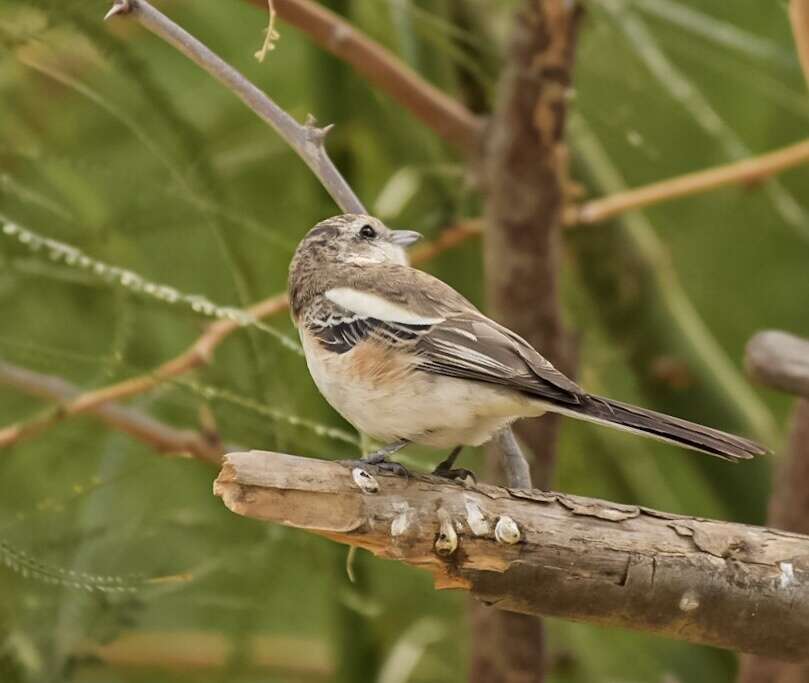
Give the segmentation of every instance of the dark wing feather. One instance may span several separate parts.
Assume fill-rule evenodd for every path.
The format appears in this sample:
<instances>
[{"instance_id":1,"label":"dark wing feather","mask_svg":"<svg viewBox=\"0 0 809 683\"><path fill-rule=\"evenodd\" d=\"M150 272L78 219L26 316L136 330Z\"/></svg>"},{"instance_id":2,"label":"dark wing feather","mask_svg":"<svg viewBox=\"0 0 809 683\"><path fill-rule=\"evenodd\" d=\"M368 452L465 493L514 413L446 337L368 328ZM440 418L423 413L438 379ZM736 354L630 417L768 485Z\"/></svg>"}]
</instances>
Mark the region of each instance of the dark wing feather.
<instances>
[{"instance_id":1,"label":"dark wing feather","mask_svg":"<svg viewBox=\"0 0 809 683\"><path fill-rule=\"evenodd\" d=\"M439 374L507 386L547 401L568 404L578 404L584 394L583 390L557 370L526 342L506 329L475 311L470 311L439 323L419 338L416 347L422 359L421 369Z\"/></svg>"},{"instance_id":2,"label":"dark wing feather","mask_svg":"<svg viewBox=\"0 0 809 683\"><path fill-rule=\"evenodd\" d=\"M310 333L318 339L324 348L338 354L346 353L363 341L371 339L393 346L411 345L432 327L427 324L412 324L388 321L382 321L372 317L365 317L337 305L325 298L321 298L307 309L303 322Z\"/></svg>"}]
</instances>

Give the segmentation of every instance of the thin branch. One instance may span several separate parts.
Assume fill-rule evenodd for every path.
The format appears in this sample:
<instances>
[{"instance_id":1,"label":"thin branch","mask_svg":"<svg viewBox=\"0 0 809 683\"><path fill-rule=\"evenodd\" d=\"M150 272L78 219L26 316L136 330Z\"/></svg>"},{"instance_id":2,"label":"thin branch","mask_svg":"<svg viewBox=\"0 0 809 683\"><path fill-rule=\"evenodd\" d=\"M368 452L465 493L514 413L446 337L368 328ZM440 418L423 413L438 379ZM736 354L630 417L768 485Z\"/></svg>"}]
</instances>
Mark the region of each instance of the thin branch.
<instances>
[{"instance_id":1,"label":"thin branch","mask_svg":"<svg viewBox=\"0 0 809 683\"><path fill-rule=\"evenodd\" d=\"M745 366L748 373L753 379L766 386L809 399L809 341L785 332L775 331L765 331L756 334L747 344L745 356Z\"/></svg>"},{"instance_id":2,"label":"thin branch","mask_svg":"<svg viewBox=\"0 0 809 683\"><path fill-rule=\"evenodd\" d=\"M569 227L598 223L625 212L674 200L683 197L704 193L724 186L757 183L793 167L809 162L809 139L799 143L756 157L687 174L586 202L578 206L570 206L565 212L565 224Z\"/></svg>"},{"instance_id":3,"label":"thin branch","mask_svg":"<svg viewBox=\"0 0 809 683\"><path fill-rule=\"evenodd\" d=\"M350 65L367 80L409 111L437 134L466 153L477 153L483 122L460 103L425 80L389 51L333 12L311 0L275 0L276 12L281 18L307 34L318 45ZM266 9L266 0L248 0L252 4Z\"/></svg>"},{"instance_id":4,"label":"thin branch","mask_svg":"<svg viewBox=\"0 0 809 683\"><path fill-rule=\"evenodd\" d=\"M271 635L253 635L237 642L228 635L214 632L192 631L175 631L155 632L137 630L125 632L113 641L101 644L90 641L80 643L74 652L80 667L90 670L100 662L116 669L145 669L153 671L196 672L196 676L221 672L209 670L227 669L238 649L241 664L248 670L260 669L264 675L270 674L283 680L334 680L334 661L323 641Z\"/></svg>"},{"instance_id":5,"label":"thin branch","mask_svg":"<svg viewBox=\"0 0 809 683\"><path fill-rule=\"evenodd\" d=\"M351 213L366 213L364 206L328 157L324 142L330 126L318 129L311 118L305 125L301 125L258 88L201 42L176 24L144 0L117 0L105 18L117 16L129 16L184 54L235 94L286 141L309 167L342 210Z\"/></svg>"},{"instance_id":6,"label":"thin branch","mask_svg":"<svg viewBox=\"0 0 809 683\"><path fill-rule=\"evenodd\" d=\"M146 392L165 382L211 362L216 348L234 332L243 328L238 321L228 318L216 322L209 326L203 334L181 354L148 373L91 391L53 397L60 401L59 409L28 421L15 424L0 430L0 448L12 445L24 439L38 434L66 418L96 410L110 401L120 401ZM436 257L466 240L480 235L480 225L475 221L470 221L444 230L435 242L423 245L412 254L412 263L421 263ZM247 313L257 320L279 314L289 309L286 294L279 293L264 300L247 309Z\"/></svg>"},{"instance_id":7,"label":"thin branch","mask_svg":"<svg viewBox=\"0 0 809 683\"><path fill-rule=\"evenodd\" d=\"M229 454L213 489L229 509L238 514L306 530L431 572L438 588L464 589L479 599L505 610L562 617L614 627L633 628L698 643L794 660L809 659L809 537L770 529L694 518L559 493L499 488L485 485L467 487L433 477L419 476L409 479L369 474L348 464L259 451Z\"/></svg>"},{"instance_id":8,"label":"thin branch","mask_svg":"<svg viewBox=\"0 0 809 683\"><path fill-rule=\"evenodd\" d=\"M415 265L432 260L445 252L450 251L471 239L479 237L482 233L483 227L483 219L468 219L443 230L434 241L415 247L410 253L410 261Z\"/></svg>"},{"instance_id":9,"label":"thin branch","mask_svg":"<svg viewBox=\"0 0 809 683\"><path fill-rule=\"evenodd\" d=\"M112 428L123 432L163 453L184 454L214 464L221 464L224 448L215 435L206 435L196 431L172 427L136 410L111 403L92 407L90 413ZM9 385L24 393L62 403L69 402L80 394L79 388L60 378L38 373L0 361L0 384ZM56 410L49 415L34 421L0 430L0 447L16 442L25 436L30 436L53 424L64 416L62 410Z\"/></svg>"},{"instance_id":10,"label":"thin branch","mask_svg":"<svg viewBox=\"0 0 809 683\"><path fill-rule=\"evenodd\" d=\"M789 15L794 39L798 55L807 84L809 87L809 1L805 0L790 0L789 11Z\"/></svg>"}]
</instances>

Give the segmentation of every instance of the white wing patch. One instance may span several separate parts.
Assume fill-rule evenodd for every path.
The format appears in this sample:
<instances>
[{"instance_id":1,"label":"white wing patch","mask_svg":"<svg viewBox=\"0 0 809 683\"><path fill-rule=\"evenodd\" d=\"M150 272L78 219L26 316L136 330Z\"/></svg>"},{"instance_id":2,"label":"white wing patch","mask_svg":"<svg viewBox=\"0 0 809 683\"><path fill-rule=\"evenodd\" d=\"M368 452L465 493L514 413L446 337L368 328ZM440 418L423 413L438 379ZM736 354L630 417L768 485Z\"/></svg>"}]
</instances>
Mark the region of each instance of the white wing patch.
<instances>
[{"instance_id":1,"label":"white wing patch","mask_svg":"<svg viewBox=\"0 0 809 683\"><path fill-rule=\"evenodd\" d=\"M373 318L381 321L399 323L409 325L432 325L443 322L444 318L432 318L419 315L378 295L360 291L349 287L338 287L325 291L325 297L331 302L364 318Z\"/></svg>"}]
</instances>

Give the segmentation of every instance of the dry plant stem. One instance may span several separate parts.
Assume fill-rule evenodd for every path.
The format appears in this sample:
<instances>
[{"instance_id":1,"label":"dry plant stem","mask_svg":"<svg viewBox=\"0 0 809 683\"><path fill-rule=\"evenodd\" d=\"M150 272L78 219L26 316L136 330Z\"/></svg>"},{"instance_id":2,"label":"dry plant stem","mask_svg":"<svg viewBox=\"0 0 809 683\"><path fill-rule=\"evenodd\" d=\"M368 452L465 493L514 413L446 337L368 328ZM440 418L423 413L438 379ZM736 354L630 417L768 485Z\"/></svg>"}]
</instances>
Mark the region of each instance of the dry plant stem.
<instances>
[{"instance_id":1,"label":"dry plant stem","mask_svg":"<svg viewBox=\"0 0 809 683\"><path fill-rule=\"evenodd\" d=\"M789 9L789 15L797 52L808 87L809 85L809 1L805 0L790 0Z\"/></svg>"},{"instance_id":2,"label":"dry plant stem","mask_svg":"<svg viewBox=\"0 0 809 683\"><path fill-rule=\"evenodd\" d=\"M745 358L745 366L748 373L753 379L766 386L809 399L809 341L785 332L768 330L756 334L747 344Z\"/></svg>"},{"instance_id":3,"label":"dry plant stem","mask_svg":"<svg viewBox=\"0 0 809 683\"><path fill-rule=\"evenodd\" d=\"M568 208L565 213L565 224L569 227L580 225L598 223L631 210L652 206L682 197L703 193L725 186L761 182L781 172L809 161L809 139L796 144L753 158L692 173L611 195Z\"/></svg>"},{"instance_id":4,"label":"dry plant stem","mask_svg":"<svg viewBox=\"0 0 809 683\"><path fill-rule=\"evenodd\" d=\"M240 73L220 58L202 43L149 4L146 0L117 0L105 18L116 16L129 16L184 54L235 94L286 141L309 167L340 208L345 212L365 213L363 205L329 158L325 149L324 141L329 128L316 128L312 121L302 126Z\"/></svg>"},{"instance_id":5,"label":"dry plant stem","mask_svg":"<svg viewBox=\"0 0 809 683\"><path fill-rule=\"evenodd\" d=\"M185 429L177 429L136 410L110 403L93 408L92 414L110 427L123 432L163 453L183 454L214 464L221 464L224 448L215 437L207 437L201 433ZM60 378L38 373L0 361L0 384L9 385L24 393L59 402L68 402L81 393L80 389ZM35 433L37 427L43 428L49 424L44 420L0 430L0 447L19 440L21 436Z\"/></svg>"},{"instance_id":6,"label":"dry plant stem","mask_svg":"<svg viewBox=\"0 0 809 683\"><path fill-rule=\"evenodd\" d=\"M274 635L254 635L238 645L224 634L211 632L177 631L158 632L130 631L122 634L113 641L104 643L88 642L80 644L74 654L81 663L79 668L88 672L96 670L100 664L117 669L183 672L186 676L190 671L221 674L216 670L228 668L238 648L242 664L247 670L258 670L283 680L313 680L332 681L334 676L334 665L324 643Z\"/></svg>"},{"instance_id":7,"label":"dry plant stem","mask_svg":"<svg viewBox=\"0 0 809 683\"><path fill-rule=\"evenodd\" d=\"M275 8L279 17L306 33L316 44L350 65L370 83L390 96L440 136L463 151L473 154L477 151L483 122L457 101L426 81L390 52L333 12L313 0L274 0ZM265 0L248 0L255 6L266 8Z\"/></svg>"},{"instance_id":8,"label":"dry plant stem","mask_svg":"<svg viewBox=\"0 0 809 683\"><path fill-rule=\"evenodd\" d=\"M809 537L770 529L694 518L564 494L479 485L469 488L433 477L404 478L376 475L360 489L349 464L259 451L229 454L213 489L234 513L306 530L431 572L438 588L466 589L479 599L503 609L557 616L612 626L633 628L698 643L795 660L809 658Z\"/></svg>"}]
</instances>

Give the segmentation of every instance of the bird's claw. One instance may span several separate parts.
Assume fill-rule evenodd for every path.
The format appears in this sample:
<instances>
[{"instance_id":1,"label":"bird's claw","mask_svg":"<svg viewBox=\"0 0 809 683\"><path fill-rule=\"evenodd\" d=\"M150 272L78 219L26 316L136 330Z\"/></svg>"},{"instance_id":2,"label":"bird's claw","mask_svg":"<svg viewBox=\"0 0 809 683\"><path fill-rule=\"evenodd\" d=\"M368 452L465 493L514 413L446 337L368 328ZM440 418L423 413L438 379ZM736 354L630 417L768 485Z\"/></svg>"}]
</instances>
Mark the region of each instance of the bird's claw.
<instances>
[{"instance_id":1,"label":"bird's claw","mask_svg":"<svg viewBox=\"0 0 809 683\"><path fill-rule=\"evenodd\" d=\"M461 482L462 483L467 479L471 479L474 484L478 484L476 477L472 471L464 468L442 468L440 465L434 469L432 473L435 476Z\"/></svg>"},{"instance_id":2,"label":"bird's claw","mask_svg":"<svg viewBox=\"0 0 809 683\"><path fill-rule=\"evenodd\" d=\"M355 462L357 466L367 470L368 466L373 466L382 472L386 472L409 479L411 474L404 466L396 462L388 460L385 453L376 453Z\"/></svg>"}]
</instances>

